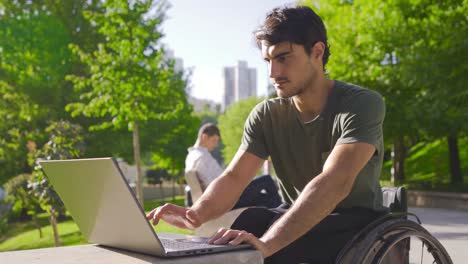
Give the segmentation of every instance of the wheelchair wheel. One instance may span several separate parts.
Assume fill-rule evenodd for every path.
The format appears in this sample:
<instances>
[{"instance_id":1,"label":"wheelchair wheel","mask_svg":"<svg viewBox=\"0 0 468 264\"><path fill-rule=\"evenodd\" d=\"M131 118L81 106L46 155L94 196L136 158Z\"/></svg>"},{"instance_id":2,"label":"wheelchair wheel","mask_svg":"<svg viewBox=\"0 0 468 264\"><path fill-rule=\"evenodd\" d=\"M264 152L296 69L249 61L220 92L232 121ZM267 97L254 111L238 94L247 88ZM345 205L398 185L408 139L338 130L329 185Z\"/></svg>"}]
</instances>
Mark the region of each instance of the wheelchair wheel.
<instances>
[{"instance_id":1,"label":"wheelchair wheel","mask_svg":"<svg viewBox=\"0 0 468 264\"><path fill-rule=\"evenodd\" d=\"M362 263L383 264L396 264L427 263L452 264L450 257L442 244L420 225L412 221L403 219L394 222L386 227L380 238L375 241L370 247L368 252L365 256Z\"/></svg>"},{"instance_id":2,"label":"wheelchair wheel","mask_svg":"<svg viewBox=\"0 0 468 264\"><path fill-rule=\"evenodd\" d=\"M358 263L367 264L398 264L427 263L452 264L450 257L445 249L440 242L418 223L408 220L405 217L387 217L381 219L368 227L355 237L340 253L335 263L344 264Z\"/></svg>"}]
</instances>

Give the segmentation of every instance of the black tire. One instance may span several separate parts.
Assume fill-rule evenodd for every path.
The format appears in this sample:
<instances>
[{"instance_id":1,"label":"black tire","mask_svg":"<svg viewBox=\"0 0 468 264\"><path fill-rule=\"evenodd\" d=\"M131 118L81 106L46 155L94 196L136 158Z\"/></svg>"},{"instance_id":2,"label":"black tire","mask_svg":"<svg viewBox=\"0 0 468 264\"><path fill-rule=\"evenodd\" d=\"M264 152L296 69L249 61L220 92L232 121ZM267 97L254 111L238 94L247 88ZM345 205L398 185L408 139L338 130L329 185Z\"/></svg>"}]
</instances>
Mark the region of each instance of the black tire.
<instances>
[{"instance_id":1,"label":"black tire","mask_svg":"<svg viewBox=\"0 0 468 264\"><path fill-rule=\"evenodd\" d=\"M361 233L359 238L353 239L352 245L348 246L340 255L336 262L346 264L351 263L374 264L384 264L383 260L387 253L396 245L404 241L408 241L412 238L416 238L424 244L434 259L434 263L443 264L453 264L452 260L441 243L419 224L404 218L393 218L382 222L372 228L365 233ZM404 263L407 263L409 252L406 252ZM409 242L406 246L409 248Z\"/></svg>"},{"instance_id":2,"label":"black tire","mask_svg":"<svg viewBox=\"0 0 468 264\"><path fill-rule=\"evenodd\" d=\"M371 262L365 262L367 263L378 264L382 264L382 261L386 255L393 247L399 243L404 242L404 240L408 241L412 238L417 238L427 247L427 251L431 254L434 260L434 263L443 264L452 264L452 261L448 253L440 242L434 237L424 228L420 225L412 221L406 220L402 220L404 221L397 222L390 226L391 230L395 230L399 233L393 233L396 231L391 231L392 235L388 237L385 241L379 248L378 252L373 258Z\"/></svg>"}]
</instances>

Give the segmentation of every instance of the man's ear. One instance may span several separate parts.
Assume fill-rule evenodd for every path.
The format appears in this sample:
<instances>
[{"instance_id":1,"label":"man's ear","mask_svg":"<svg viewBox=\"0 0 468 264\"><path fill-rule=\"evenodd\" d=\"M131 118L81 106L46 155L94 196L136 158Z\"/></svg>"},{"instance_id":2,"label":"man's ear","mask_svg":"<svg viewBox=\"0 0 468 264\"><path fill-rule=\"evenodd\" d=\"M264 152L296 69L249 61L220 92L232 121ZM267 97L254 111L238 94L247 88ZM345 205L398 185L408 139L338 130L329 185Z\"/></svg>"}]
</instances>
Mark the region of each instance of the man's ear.
<instances>
[{"instance_id":1,"label":"man's ear","mask_svg":"<svg viewBox=\"0 0 468 264\"><path fill-rule=\"evenodd\" d=\"M312 51L311 53L314 59L318 59L322 60L325 50L325 44L323 42L319 41L320 42L315 43L313 47L312 46Z\"/></svg>"}]
</instances>

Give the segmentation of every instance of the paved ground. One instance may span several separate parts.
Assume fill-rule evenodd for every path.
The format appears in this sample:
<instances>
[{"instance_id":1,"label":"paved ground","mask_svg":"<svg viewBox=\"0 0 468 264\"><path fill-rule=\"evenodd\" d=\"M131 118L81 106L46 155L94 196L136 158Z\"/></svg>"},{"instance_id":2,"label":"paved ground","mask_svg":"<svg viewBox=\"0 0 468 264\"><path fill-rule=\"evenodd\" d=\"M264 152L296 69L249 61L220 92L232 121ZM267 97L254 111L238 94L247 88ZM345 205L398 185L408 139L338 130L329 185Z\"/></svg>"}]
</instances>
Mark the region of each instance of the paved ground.
<instances>
[{"instance_id":1,"label":"paved ground","mask_svg":"<svg viewBox=\"0 0 468 264\"><path fill-rule=\"evenodd\" d=\"M468 263L468 211L459 211L443 209L427 208L409 208L409 211L419 216L424 227L434 235L445 247L452 259L454 264L461 264Z\"/></svg>"}]
</instances>

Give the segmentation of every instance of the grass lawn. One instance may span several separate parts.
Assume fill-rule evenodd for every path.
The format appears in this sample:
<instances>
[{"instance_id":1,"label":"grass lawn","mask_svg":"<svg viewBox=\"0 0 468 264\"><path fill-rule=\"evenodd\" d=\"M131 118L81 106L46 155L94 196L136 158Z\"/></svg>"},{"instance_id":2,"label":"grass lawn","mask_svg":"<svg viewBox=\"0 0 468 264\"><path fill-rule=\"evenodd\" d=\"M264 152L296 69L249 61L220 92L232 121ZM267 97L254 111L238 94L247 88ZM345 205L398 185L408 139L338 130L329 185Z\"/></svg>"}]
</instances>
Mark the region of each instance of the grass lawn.
<instances>
[{"instance_id":1,"label":"grass lawn","mask_svg":"<svg viewBox=\"0 0 468 264\"><path fill-rule=\"evenodd\" d=\"M39 238L39 232L34 226L32 222L20 223L11 223L6 234L0 237L0 252L5 251L33 249L49 247L53 247L54 243L52 229L47 220L47 215L43 214L39 216L42 228L43 238ZM73 220L67 220L58 224L58 228L61 240L64 246L73 245L86 244L87 242L80 232L78 227ZM188 234L192 231L178 229L162 222L153 228L158 232L163 232L186 233ZM145 203L144 210L148 212L155 207L165 203L161 201L150 201ZM174 202L170 200L172 199L166 200L179 205L183 205L183 197L179 196Z\"/></svg>"}]
</instances>

